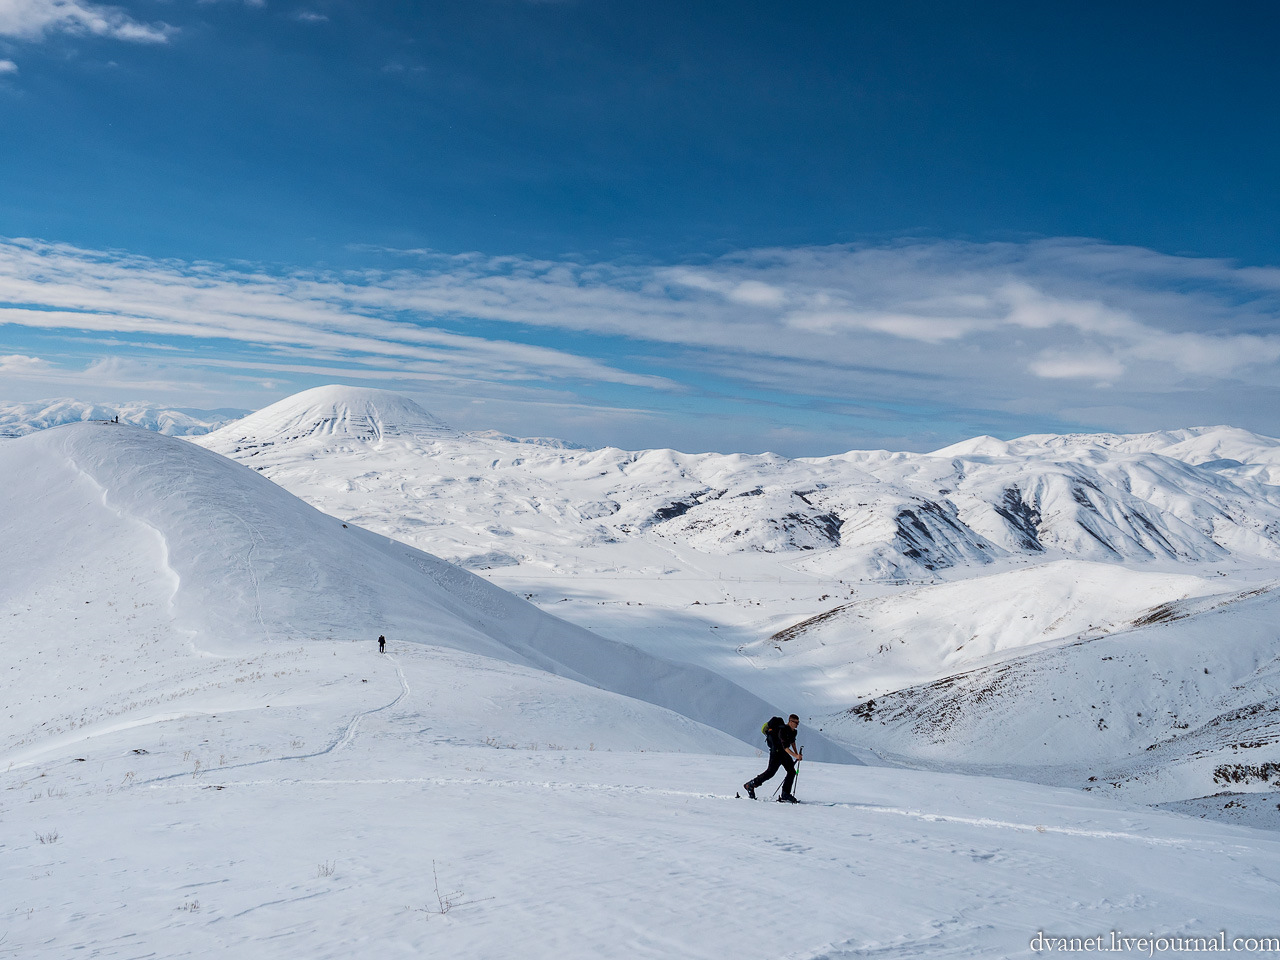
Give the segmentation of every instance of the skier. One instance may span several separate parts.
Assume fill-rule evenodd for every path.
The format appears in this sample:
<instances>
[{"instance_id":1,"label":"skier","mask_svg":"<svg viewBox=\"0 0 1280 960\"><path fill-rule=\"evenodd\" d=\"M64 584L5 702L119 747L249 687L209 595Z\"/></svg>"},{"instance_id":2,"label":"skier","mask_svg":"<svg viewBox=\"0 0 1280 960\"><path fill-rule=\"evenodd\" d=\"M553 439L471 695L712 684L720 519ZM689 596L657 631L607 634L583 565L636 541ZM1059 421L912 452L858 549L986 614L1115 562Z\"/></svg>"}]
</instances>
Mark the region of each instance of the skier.
<instances>
[{"instance_id":1,"label":"skier","mask_svg":"<svg viewBox=\"0 0 1280 960\"><path fill-rule=\"evenodd\" d=\"M384 654L385 650L385 642L386 644L385 636L381 635L378 638L379 652Z\"/></svg>"},{"instance_id":2,"label":"skier","mask_svg":"<svg viewBox=\"0 0 1280 960\"><path fill-rule=\"evenodd\" d=\"M755 789L773 777L781 766L786 772L779 802L799 803L798 799L791 793L796 774L795 762L802 759L802 755L795 750L795 744L799 723L799 716L791 714L786 724L776 723L781 718L776 718L766 725L765 735L770 749L768 769L743 785L750 799L756 799Z\"/></svg>"}]
</instances>

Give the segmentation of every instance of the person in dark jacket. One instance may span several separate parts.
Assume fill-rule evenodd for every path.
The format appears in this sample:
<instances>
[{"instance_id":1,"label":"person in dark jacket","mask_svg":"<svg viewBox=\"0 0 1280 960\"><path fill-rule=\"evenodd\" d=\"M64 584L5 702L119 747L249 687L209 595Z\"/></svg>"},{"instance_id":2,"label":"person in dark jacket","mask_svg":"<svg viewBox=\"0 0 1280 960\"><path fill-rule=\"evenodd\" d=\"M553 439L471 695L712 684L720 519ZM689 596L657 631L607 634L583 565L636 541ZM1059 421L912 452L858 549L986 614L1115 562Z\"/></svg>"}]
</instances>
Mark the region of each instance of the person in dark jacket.
<instances>
[{"instance_id":1,"label":"person in dark jacket","mask_svg":"<svg viewBox=\"0 0 1280 960\"><path fill-rule=\"evenodd\" d=\"M381 635L378 637L379 653L385 652L385 642L386 644L385 636Z\"/></svg>"},{"instance_id":2,"label":"person in dark jacket","mask_svg":"<svg viewBox=\"0 0 1280 960\"><path fill-rule=\"evenodd\" d=\"M775 730L771 728L767 736L770 751L768 769L743 785L750 799L756 799L755 789L775 776L781 766L786 772L779 802L799 803L792 793L792 789L796 774L795 763L802 759L801 754L796 751L795 744L799 723L799 716L791 714L786 724Z\"/></svg>"}]
</instances>

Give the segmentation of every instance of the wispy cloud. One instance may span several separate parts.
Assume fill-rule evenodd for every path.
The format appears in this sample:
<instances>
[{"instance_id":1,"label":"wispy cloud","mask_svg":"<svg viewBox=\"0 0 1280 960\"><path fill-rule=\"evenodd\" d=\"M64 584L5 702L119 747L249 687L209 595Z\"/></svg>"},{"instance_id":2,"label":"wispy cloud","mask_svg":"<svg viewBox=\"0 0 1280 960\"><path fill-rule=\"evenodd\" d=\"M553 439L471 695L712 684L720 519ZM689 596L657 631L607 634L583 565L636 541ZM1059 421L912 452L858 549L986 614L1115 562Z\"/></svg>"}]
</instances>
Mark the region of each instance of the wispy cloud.
<instances>
[{"instance_id":1,"label":"wispy cloud","mask_svg":"<svg viewBox=\"0 0 1280 960\"><path fill-rule=\"evenodd\" d=\"M18 66L14 61L6 59L0 59L0 76L1 76L18 72Z\"/></svg>"},{"instance_id":2,"label":"wispy cloud","mask_svg":"<svg viewBox=\"0 0 1280 960\"><path fill-rule=\"evenodd\" d=\"M0 241L0 325L149 344L201 345L189 362L236 365L259 380L333 370L354 371L367 379L485 385L490 394L517 384L529 403L540 397L560 406L596 401L630 408L642 396L673 420L731 406L754 409L778 436L805 430L804 419L821 418L827 436L847 421L866 431L918 432L947 439L947 430L1052 429L1069 416L1085 428L1136 429L1230 420L1259 429L1258 418L1280 412L1280 272L1082 240L1062 239L1013 244L934 242L750 250L696 264L598 263L406 251L395 269L327 272L165 261L28 240Z\"/></svg>"},{"instance_id":3,"label":"wispy cloud","mask_svg":"<svg viewBox=\"0 0 1280 960\"><path fill-rule=\"evenodd\" d=\"M0 374L10 382L28 382L41 385L42 389L76 393L79 399L97 398L104 394L131 397L141 394L162 394L194 398L210 392L209 386L181 366L149 363L119 356L100 357L85 364L59 364L40 357L21 355L0 356Z\"/></svg>"},{"instance_id":4,"label":"wispy cloud","mask_svg":"<svg viewBox=\"0 0 1280 960\"><path fill-rule=\"evenodd\" d=\"M431 315L480 318L755 355L764 361L781 357L937 373L954 368L957 348L974 350L1004 366L1007 375L1108 381L1121 374L1170 387L1197 377L1235 377L1268 370L1280 357L1280 337L1274 328L1280 302L1270 277L1220 261L1192 260L1084 241L1059 240L1022 244L919 243L876 248L846 246L748 251L692 268L568 263L480 257L426 258L424 270L392 273L347 293L353 302L386 308L416 309ZM1057 349L1094 357L1090 364L1046 364L1043 353Z\"/></svg>"},{"instance_id":5,"label":"wispy cloud","mask_svg":"<svg viewBox=\"0 0 1280 960\"><path fill-rule=\"evenodd\" d=\"M660 377L630 373L575 353L534 344L460 334L431 325L429 317L399 318L371 309L370 298L358 294L377 278L297 274L282 277L206 264L181 264L30 241L0 243L0 323L35 329L109 333L147 339L211 340L268 348L282 356L369 358L406 369L448 369L454 376L470 373L488 378L521 380L584 379L653 388L675 387Z\"/></svg>"},{"instance_id":6,"label":"wispy cloud","mask_svg":"<svg viewBox=\"0 0 1280 960\"><path fill-rule=\"evenodd\" d=\"M136 20L119 7L96 4L77 0L0 0L0 35L22 40L39 40L53 33L92 35L134 42L165 42L174 30L164 23L148 24Z\"/></svg>"},{"instance_id":7,"label":"wispy cloud","mask_svg":"<svg viewBox=\"0 0 1280 960\"><path fill-rule=\"evenodd\" d=\"M53 365L39 357L17 354L4 356L0 354L0 374L19 377L46 373L53 369Z\"/></svg>"}]
</instances>

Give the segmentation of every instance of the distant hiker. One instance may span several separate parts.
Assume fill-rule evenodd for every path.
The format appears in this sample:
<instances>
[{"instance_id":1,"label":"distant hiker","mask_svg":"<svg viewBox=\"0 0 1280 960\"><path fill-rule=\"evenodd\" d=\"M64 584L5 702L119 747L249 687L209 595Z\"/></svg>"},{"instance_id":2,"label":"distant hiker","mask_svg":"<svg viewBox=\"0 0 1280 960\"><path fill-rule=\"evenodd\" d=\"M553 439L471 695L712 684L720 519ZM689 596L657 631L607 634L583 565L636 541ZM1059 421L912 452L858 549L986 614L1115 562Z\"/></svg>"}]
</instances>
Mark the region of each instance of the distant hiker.
<instances>
[{"instance_id":1,"label":"distant hiker","mask_svg":"<svg viewBox=\"0 0 1280 960\"><path fill-rule=\"evenodd\" d=\"M755 789L775 776L780 766L785 769L786 773L779 802L799 803L792 790L796 772L795 762L802 759L801 754L796 751L795 744L800 717L792 713L785 724L781 717L772 717L762 729L770 750L768 769L743 785L749 797L756 800Z\"/></svg>"},{"instance_id":2,"label":"distant hiker","mask_svg":"<svg viewBox=\"0 0 1280 960\"><path fill-rule=\"evenodd\" d=\"M379 652L384 654L386 641L385 636L381 635L378 638Z\"/></svg>"}]
</instances>

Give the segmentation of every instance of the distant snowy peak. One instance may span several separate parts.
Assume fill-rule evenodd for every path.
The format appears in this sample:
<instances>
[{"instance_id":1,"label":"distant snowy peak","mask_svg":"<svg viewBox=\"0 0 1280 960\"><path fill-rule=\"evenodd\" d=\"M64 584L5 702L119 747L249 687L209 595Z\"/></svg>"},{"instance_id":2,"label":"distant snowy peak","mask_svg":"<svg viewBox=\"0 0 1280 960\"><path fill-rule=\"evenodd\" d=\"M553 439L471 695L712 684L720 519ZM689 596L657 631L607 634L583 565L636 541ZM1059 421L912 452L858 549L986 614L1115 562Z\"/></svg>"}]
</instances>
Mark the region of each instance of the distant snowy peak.
<instances>
[{"instance_id":1,"label":"distant snowy peak","mask_svg":"<svg viewBox=\"0 0 1280 960\"><path fill-rule=\"evenodd\" d=\"M1144 457L1163 457L1207 470L1233 482L1250 481L1280 487L1280 441L1229 426L1190 428L1129 435L1109 434L1031 435L1007 441L986 437L979 437L946 447L927 456L972 463L1027 462L1033 461L1097 465L1106 462L1135 461Z\"/></svg>"},{"instance_id":2,"label":"distant snowy peak","mask_svg":"<svg viewBox=\"0 0 1280 960\"><path fill-rule=\"evenodd\" d=\"M1280 441L1226 425L1152 432L1143 434L1038 434L1005 441L988 436L977 437L934 451L930 456L954 458L1049 458L1078 459L1101 453L1111 456L1120 455L1155 454L1195 465L1233 460L1238 465L1256 465L1280 468Z\"/></svg>"},{"instance_id":3,"label":"distant snowy peak","mask_svg":"<svg viewBox=\"0 0 1280 960\"><path fill-rule=\"evenodd\" d=\"M238 412L165 409L141 402L95 403L66 398L45 400L12 402L0 402L0 437L19 437L67 423L118 418L122 422L170 436L194 436L208 433L234 420Z\"/></svg>"},{"instance_id":4,"label":"distant snowy peak","mask_svg":"<svg viewBox=\"0 0 1280 960\"><path fill-rule=\"evenodd\" d=\"M218 431L209 446L217 448L228 443L241 445L270 444L307 438L375 442L394 437L433 439L458 436L456 431L409 399L391 391L335 385L328 385L304 391L262 409Z\"/></svg>"},{"instance_id":5,"label":"distant snowy peak","mask_svg":"<svg viewBox=\"0 0 1280 960\"><path fill-rule=\"evenodd\" d=\"M480 440L499 441L499 442L531 445L556 450L577 451L591 449L584 445L552 437L517 437L505 434L492 430L470 432L470 436Z\"/></svg>"},{"instance_id":6,"label":"distant snowy peak","mask_svg":"<svg viewBox=\"0 0 1280 960\"><path fill-rule=\"evenodd\" d=\"M1011 449L1011 443L987 435L983 435L953 444L944 448L934 451L930 456L955 458L984 457L1007 457L1015 455Z\"/></svg>"}]
</instances>

